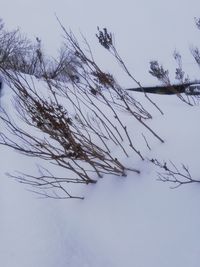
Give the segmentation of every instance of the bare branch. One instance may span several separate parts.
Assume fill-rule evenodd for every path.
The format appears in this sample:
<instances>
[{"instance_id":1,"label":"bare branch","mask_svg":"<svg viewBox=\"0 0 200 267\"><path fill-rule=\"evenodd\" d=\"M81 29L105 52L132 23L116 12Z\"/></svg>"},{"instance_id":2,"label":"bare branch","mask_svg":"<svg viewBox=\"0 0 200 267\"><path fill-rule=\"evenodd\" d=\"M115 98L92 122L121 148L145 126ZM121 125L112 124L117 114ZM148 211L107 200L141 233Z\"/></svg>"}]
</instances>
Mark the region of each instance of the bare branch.
<instances>
[{"instance_id":1,"label":"bare branch","mask_svg":"<svg viewBox=\"0 0 200 267\"><path fill-rule=\"evenodd\" d=\"M162 163L156 159L151 159L151 162L156 166L163 170L163 172L158 172L158 176L159 176L158 180L164 182L169 182L175 185L171 188L176 188L182 185L193 183L200 183L200 180L192 178L188 167L185 166L187 165L182 164L181 167L181 171L171 160L169 163L165 162Z\"/></svg>"}]
</instances>

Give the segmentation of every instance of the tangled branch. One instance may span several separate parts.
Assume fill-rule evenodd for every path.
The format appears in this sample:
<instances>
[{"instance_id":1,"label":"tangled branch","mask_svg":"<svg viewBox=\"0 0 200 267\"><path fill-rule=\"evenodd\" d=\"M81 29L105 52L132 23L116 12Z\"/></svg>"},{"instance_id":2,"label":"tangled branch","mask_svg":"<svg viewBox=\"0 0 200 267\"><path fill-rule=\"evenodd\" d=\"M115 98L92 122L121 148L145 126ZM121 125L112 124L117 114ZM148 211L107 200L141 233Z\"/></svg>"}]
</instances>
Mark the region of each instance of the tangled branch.
<instances>
[{"instance_id":1,"label":"tangled branch","mask_svg":"<svg viewBox=\"0 0 200 267\"><path fill-rule=\"evenodd\" d=\"M113 149L117 147L127 158L133 150L140 160L145 160L134 139L134 135L130 133L130 129L126 124L123 118L124 114L128 114L154 136L158 140L163 143L163 139L145 122L153 117L145 108L117 83L114 77L100 68L95 61L89 45L84 38L84 41L88 48L88 52L83 51L74 35L66 30L60 22L65 35L65 51L76 61L76 68L69 74L62 69L63 63L63 57L57 62L54 75L47 71L47 65L42 53L38 53L39 65L43 74L39 82L44 86L38 86L38 81L33 77L28 76L18 70L8 68L0 64L1 73L15 95L15 110L23 123L18 124L7 110L1 110L0 118L4 125L4 131L0 132L0 144L10 147L27 156L39 158L67 172L65 176L61 177L43 168L39 168L39 175L26 174L12 175L22 183L29 184L37 190L41 189L44 196L58 197L60 191L63 199L63 192L67 198L75 198L69 191L67 184L95 184L97 180L105 175L126 176L127 171L132 171L136 173L140 173L139 169L126 167L113 153ZM126 73L134 80L114 46L111 35L105 30L103 35L99 36L104 46L108 45L107 49L112 49L113 54ZM60 79L57 73L62 73L64 79ZM146 146L149 142L143 137ZM124 146L128 141L129 147Z\"/></svg>"}]
</instances>

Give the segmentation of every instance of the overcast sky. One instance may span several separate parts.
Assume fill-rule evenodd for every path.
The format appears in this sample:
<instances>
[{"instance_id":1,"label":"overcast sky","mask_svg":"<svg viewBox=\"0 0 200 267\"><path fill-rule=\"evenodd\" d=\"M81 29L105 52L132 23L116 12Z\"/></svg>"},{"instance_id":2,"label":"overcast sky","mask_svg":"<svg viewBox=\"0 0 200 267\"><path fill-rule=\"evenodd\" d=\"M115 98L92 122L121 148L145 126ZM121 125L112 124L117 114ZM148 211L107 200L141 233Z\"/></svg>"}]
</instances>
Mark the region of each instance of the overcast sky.
<instances>
[{"instance_id":1,"label":"overcast sky","mask_svg":"<svg viewBox=\"0 0 200 267\"><path fill-rule=\"evenodd\" d=\"M187 68L191 68L194 64L192 59L189 55L189 46L192 44L199 44L200 31L197 30L194 25L194 17L200 16L200 0L170 0L166 1L158 0L125 0L121 1L111 0L103 0L99 1L93 0L59 0L55 1L49 0L1 0L1 12L3 20L8 28L18 27L31 37L38 37L42 38L48 51L53 53L58 49L61 39L61 32L55 17L55 12L66 27L71 29L76 32L81 31L93 46L97 26L106 27L115 34L115 41L121 55L125 60L130 68L133 68L135 75L140 79L149 66L149 61L153 59L158 59L167 66L171 66L173 50L178 49L185 57ZM148 79L146 75L145 79Z\"/></svg>"}]
</instances>

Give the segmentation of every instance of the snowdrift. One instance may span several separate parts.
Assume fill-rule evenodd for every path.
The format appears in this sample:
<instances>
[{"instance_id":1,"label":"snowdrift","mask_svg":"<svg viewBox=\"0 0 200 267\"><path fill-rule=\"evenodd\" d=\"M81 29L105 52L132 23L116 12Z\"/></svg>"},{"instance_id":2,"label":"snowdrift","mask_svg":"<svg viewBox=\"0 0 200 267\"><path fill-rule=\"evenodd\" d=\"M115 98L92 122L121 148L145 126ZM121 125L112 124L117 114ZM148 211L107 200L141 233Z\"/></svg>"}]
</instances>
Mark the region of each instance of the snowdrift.
<instances>
[{"instance_id":1,"label":"snowdrift","mask_svg":"<svg viewBox=\"0 0 200 267\"><path fill-rule=\"evenodd\" d=\"M26 190L31 188L20 184L6 176L7 172L12 173L17 170L30 173L35 171L35 164L39 163L38 159L29 158L1 145L0 210L1 214L0 243L0 265L6 267L16 266L25 267L45 267L65 266L74 267L82 266L101 267L130 267L134 266L147 267L166 267L170 266L195 267L199 266L200 258L200 235L199 231L200 219L199 205L200 199L198 182L172 189L173 183L164 183L158 180L159 169L147 159L157 158L162 162L173 162L179 169L183 163L188 167L193 178L199 179L199 166L198 161L199 147L198 140L200 133L199 121L200 111L199 106L188 106L175 96L152 95L151 99L162 109L164 116L140 93L133 93L135 98L147 107L153 118L148 124L163 138L164 143L159 142L133 120L129 114L121 112L122 119L134 136L134 141L141 150L146 160L139 159L134 153L130 151L128 142L124 145L129 152L129 157L124 156L120 149L113 146L113 153L126 167L140 169L140 174L130 171L126 172L127 176L104 175L96 184L84 185L77 188L77 192L84 196L85 200L56 201L52 199L42 199ZM1 101L1 106L11 114L15 114L15 108L12 103L12 91L5 84ZM148 146L142 137L141 132L148 139Z\"/></svg>"}]
</instances>

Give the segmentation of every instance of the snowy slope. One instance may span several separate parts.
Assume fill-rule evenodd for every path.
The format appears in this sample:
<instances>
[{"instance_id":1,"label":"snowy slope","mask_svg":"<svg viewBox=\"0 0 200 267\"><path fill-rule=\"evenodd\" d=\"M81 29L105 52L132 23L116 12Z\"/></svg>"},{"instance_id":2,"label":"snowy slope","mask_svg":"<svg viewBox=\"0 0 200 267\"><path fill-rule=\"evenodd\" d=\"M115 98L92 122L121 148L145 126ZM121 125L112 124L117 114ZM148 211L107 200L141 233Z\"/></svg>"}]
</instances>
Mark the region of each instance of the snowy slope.
<instances>
[{"instance_id":1,"label":"snowy slope","mask_svg":"<svg viewBox=\"0 0 200 267\"><path fill-rule=\"evenodd\" d=\"M5 172L11 172L17 170L31 171L34 167L34 159L28 159L5 147L1 147L0 211L1 215L0 230L0 266L9 267L45 266L76 267L82 266L95 267L104 266L108 267L137 266L144 267L148 266L153 267L166 266L198 267L200 260L200 235L199 231L200 219L199 205L200 197L198 184L187 185L173 190L169 188L170 184L157 181L157 169L148 162L137 161L137 167L141 170L141 174L129 173L127 177L104 177L95 185L82 187L81 192L85 197L85 201L75 200L70 201L41 200L31 193L26 191L25 187L6 177ZM191 107L183 103L175 96L154 95L153 99L164 112L164 116L160 114L150 106L154 118L151 123L152 127L157 130L166 142L162 144L154 140L150 144L152 151L146 150L146 157L150 158L156 156L163 160L171 160L177 164L184 163L188 165L194 178L198 178L199 172L198 155L199 151L198 138L200 133L199 120L200 111L199 106ZM5 86L1 104L12 112L9 89ZM133 164L133 158L128 159L121 155L121 160L126 162L131 168ZM140 100L145 102L144 96L137 92L135 96ZM127 115L127 125L134 127L133 121Z\"/></svg>"},{"instance_id":2,"label":"snowy slope","mask_svg":"<svg viewBox=\"0 0 200 267\"><path fill-rule=\"evenodd\" d=\"M200 267L200 234L199 230L200 220L200 188L198 183L180 187L176 189L170 189L171 184L157 181L157 169L149 163L138 161L133 165L133 158L121 158L129 166L141 168L141 175L130 173L126 178L112 177L104 177L95 185L81 188L81 194L85 196L85 200L59 201L39 198L25 189L30 189L8 178L5 173L17 170L34 171L35 160L26 158L6 148L1 146L0 151L1 166L0 173L0 266L5 267L138 267ZM95 32L97 26L106 27L115 34L116 43L120 54L136 78L144 85L155 84L155 80L148 74L150 60L157 59L173 73L174 61L171 56L175 48L183 54L184 69L190 74L191 79L196 79L199 74L199 70L190 55L189 46L199 44L199 33L195 27L193 18L199 16L200 0L183 1L179 0L167 1L154 0L150 1L133 0L119 1L110 0L94 1L76 1L62 0L58 1L20 0L16 1L8 0L1 0L1 16L9 30L18 27L32 38L37 36L43 40L46 49L52 54L56 54L56 50L60 47L61 33L54 15L55 12L66 27L84 34L90 43L96 59L109 71L114 73L118 80L127 88L134 85L119 75L118 70L108 56L101 52L96 46ZM165 140L164 145L154 140L150 141L151 150L144 148L146 157L160 157L160 160L173 160L179 167L182 162L188 165L194 178L199 178L199 136L200 132L199 119L199 106L189 107L173 96L155 96L151 96L164 112L164 117L153 109L154 119L149 123ZM1 105L12 112L9 89L5 86L3 96L0 100ZM135 128L129 116L125 118L129 126ZM139 93L135 96L143 102L145 98Z\"/></svg>"}]
</instances>

